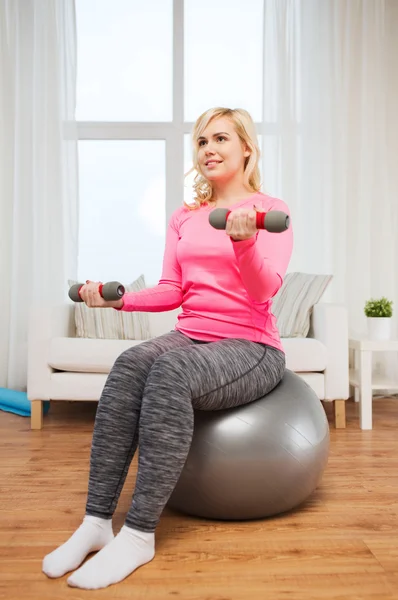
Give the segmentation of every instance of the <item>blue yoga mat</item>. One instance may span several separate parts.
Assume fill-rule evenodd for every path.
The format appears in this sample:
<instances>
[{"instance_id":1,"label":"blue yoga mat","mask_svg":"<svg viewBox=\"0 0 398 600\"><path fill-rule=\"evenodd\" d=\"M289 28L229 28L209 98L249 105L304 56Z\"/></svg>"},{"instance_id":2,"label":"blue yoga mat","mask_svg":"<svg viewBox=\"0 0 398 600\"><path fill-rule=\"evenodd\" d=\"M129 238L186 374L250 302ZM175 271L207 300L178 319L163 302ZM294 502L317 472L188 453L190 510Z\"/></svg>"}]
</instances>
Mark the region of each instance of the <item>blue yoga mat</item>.
<instances>
[{"instance_id":1,"label":"blue yoga mat","mask_svg":"<svg viewBox=\"0 0 398 600\"><path fill-rule=\"evenodd\" d=\"M26 392L19 391L6 388L0 388L0 410L13 413L22 416L31 416L31 402L28 400ZM45 401L43 404L43 411L45 415L48 411L50 406L50 401Z\"/></svg>"}]
</instances>

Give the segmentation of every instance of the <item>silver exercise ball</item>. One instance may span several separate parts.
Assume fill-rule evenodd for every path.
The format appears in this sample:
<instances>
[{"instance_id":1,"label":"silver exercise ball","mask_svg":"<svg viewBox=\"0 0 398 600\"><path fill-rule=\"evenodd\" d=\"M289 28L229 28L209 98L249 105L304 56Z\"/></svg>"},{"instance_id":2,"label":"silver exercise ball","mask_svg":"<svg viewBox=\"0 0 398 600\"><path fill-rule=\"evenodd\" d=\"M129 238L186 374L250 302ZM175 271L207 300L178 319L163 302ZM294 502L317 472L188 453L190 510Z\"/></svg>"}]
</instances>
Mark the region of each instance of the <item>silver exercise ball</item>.
<instances>
[{"instance_id":1,"label":"silver exercise ball","mask_svg":"<svg viewBox=\"0 0 398 600\"><path fill-rule=\"evenodd\" d=\"M191 515L218 520L241 520L262 518L285 512L299 505L308 498L320 482L327 463L329 451L329 426L322 404L313 390L305 381L293 372L286 370L283 378L276 388L260 399L241 407L219 411L195 411L193 440L184 468L168 503L169 507Z\"/></svg>"}]
</instances>

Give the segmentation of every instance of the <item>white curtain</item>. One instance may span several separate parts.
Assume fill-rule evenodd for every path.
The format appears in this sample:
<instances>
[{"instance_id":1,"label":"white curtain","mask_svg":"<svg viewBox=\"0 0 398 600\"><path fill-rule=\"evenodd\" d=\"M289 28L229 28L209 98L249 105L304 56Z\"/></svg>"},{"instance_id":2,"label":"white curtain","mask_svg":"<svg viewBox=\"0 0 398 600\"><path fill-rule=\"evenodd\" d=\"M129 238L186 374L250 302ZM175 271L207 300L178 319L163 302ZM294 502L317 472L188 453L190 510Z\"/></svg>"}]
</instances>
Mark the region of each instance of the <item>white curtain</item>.
<instances>
[{"instance_id":1,"label":"white curtain","mask_svg":"<svg viewBox=\"0 0 398 600\"><path fill-rule=\"evenodd\" d=\"M295 246L290 269L316 273L332 273L334 278L324 300L346 303L348 309L350 333L366 335L366 318L363 311L365 301L371 297L386 296L394 302L393 330L397 336L398 294L398 59L398 2L394 0L265 0L264 111L266 119L276 117L279 126L275 135L266 135L263 169L265 183L270 166L278 175L271 183L271 191L286 200L291 208L295 227ZM381 355L381 368L397 372L397 356Z\"/></svg>"},{"instance_id":2,"label":"white curtain","mask_svg":"<svg viewBox=\"0 0 398 600\"><path fill-rule=\"evenodd\" d=\"M32 308L61 302L66 299L68 277L76 278L78 229L78 201L77 144L74 123L76 67L76 32L73 0L1 0L0 11L0 268L1 275L0 308L0 387L25 390L28 319Z\"/></svg>"}]
</instances>

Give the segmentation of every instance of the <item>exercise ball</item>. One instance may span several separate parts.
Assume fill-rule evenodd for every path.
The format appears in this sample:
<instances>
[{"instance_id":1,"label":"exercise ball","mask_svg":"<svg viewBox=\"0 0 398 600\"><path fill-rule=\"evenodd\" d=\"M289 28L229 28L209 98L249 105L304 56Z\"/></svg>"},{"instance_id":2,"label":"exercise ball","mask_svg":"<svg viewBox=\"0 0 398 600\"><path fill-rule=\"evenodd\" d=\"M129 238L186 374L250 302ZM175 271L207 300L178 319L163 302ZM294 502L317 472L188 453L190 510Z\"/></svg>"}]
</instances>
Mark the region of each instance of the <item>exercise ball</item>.
<instances>
[{"instance_id":1,"label":"exercise ball","mask_svg":"<svg viewBox=\"0 0 398 600\"><path fill-rule=\"evenodd\" d=\"M301 377L286 369L281 382L267 395L251 403L235 408L217 411L195 411L193 440L182 472L168 503L169 507L187 514L211 519L226 520L243 520L263 518L286 512L303 503L318 486L327 463L329 451L329 426L323 406L314 391Z\"/></svg>"}]
</instances>

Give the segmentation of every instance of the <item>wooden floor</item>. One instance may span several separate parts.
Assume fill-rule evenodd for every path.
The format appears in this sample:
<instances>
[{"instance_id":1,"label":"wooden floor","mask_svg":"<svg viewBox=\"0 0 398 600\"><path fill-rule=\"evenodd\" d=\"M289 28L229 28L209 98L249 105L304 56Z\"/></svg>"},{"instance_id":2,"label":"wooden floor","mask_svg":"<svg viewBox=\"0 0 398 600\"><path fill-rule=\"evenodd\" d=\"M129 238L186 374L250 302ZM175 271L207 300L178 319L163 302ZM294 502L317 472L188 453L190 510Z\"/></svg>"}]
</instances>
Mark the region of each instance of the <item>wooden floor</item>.
<instances>
[{"instance_id":1,"label":"wooden floor","mask_svg":"<svg viewBox=\"0 0 398 600\"><path fill-rule=\"evenodd\" d=\"M186 517L166 509L157 533L157 554L153 561L116 586L94 592L68 588L65 577L50 581L41 571L41 562L44 555L66 540L80 522L85 504L89 453L95 405L88 403L54 403L45 419L43 431L30 431L28 419L0 411L0 598L8 600L39 600L128 598L132 600L164 600L171 598L186 600L247 600L398 599L398 399L388 398L374 400L374 430L361 432L358 425L358 405L351 401L347 403L347 430L332 429L333 418L331 405L324 406L331 426L331 450L329 463L321 485L308 502L293 513L269 520L241 523L221 523ZM130 500L137 468L134 462L114 520L115 531L119 531Z\"/></svg>"}]
</instances>

